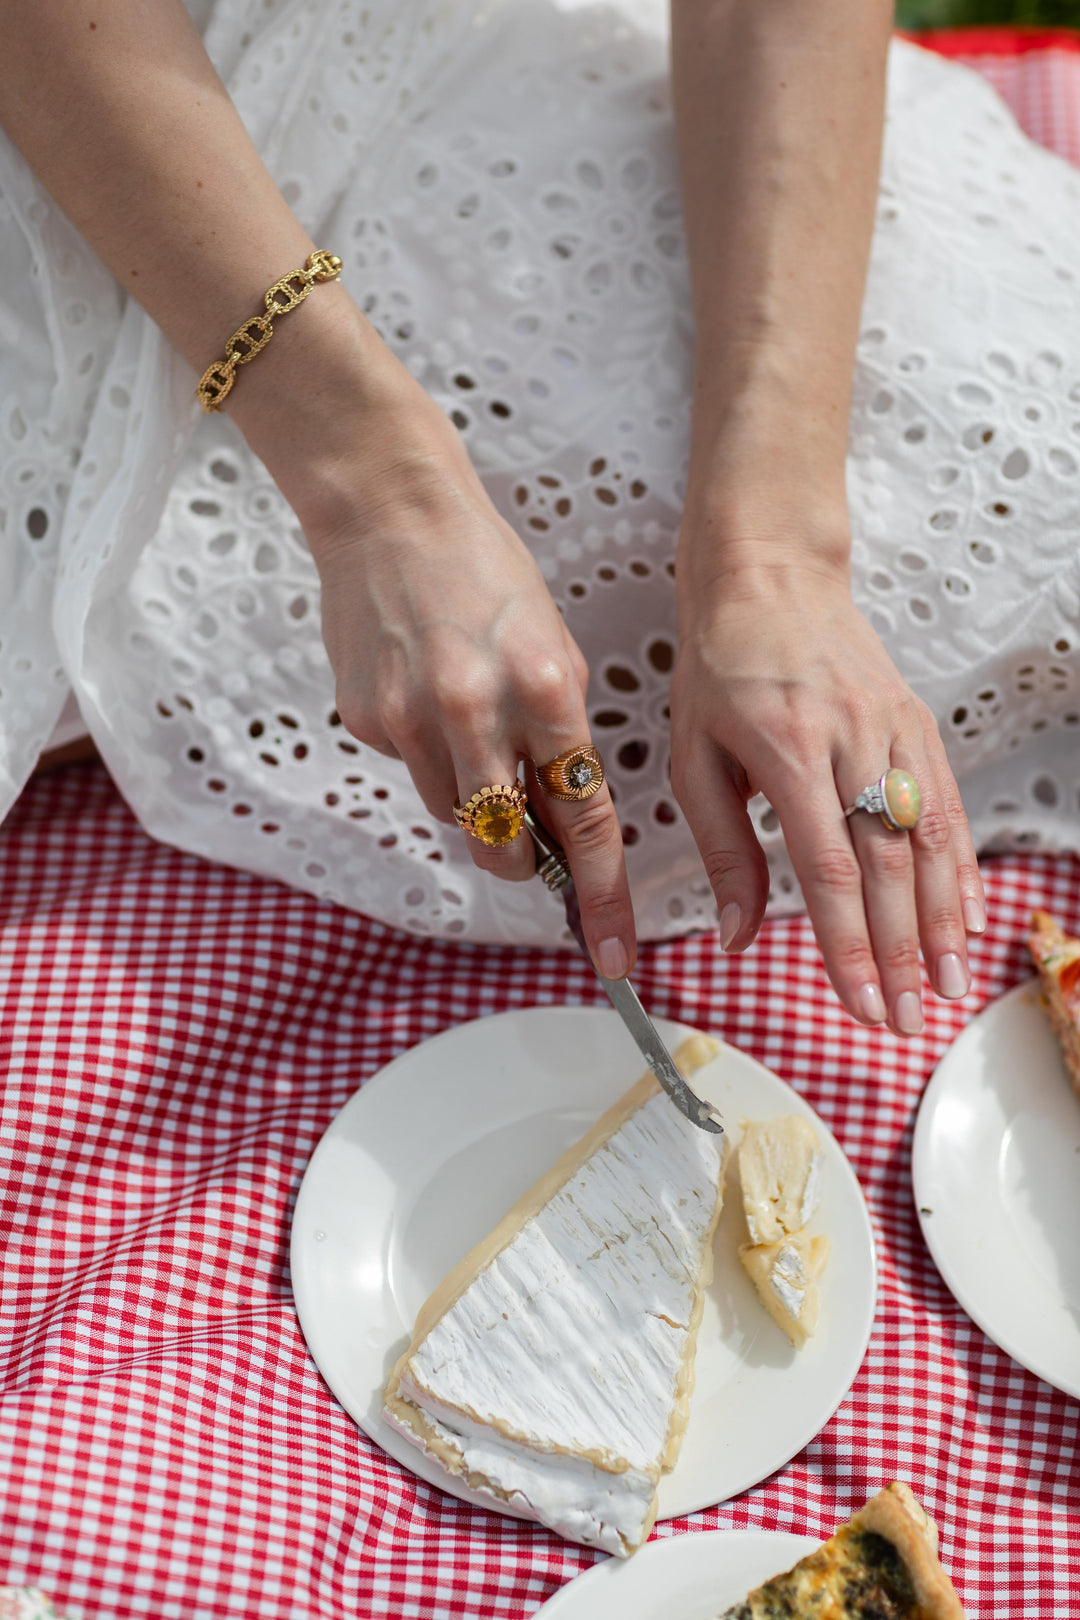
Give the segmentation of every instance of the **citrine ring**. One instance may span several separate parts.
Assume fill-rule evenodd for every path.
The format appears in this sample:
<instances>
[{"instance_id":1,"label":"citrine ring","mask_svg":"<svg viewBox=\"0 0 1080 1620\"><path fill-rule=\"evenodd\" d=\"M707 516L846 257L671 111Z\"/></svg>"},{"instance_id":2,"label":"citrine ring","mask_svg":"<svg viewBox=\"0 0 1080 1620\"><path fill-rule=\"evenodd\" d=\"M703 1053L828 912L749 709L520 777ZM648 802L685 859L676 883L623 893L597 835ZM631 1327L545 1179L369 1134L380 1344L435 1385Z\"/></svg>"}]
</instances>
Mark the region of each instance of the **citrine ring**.
<instances>
[{"instance_id":1,"label":"citrine ring","mask_svg":"<svg viewBox=\"0 0 1080 1620\"><path fill-rule=\"evenodd\" d=\"M893 768L886 771L877 782L872 784L859 793L853 804L843 811L846 818L861 810L878 814L885 825L895 831L908 831L915 827L921 811L921 795L918 785L911 774L899 768Z\"/></svg>"},{"instance_id":2,"label":"citrine ring","mask_svg":"<svg viewBox=\"0 0 1080 1620\"><path fill-rule=\"evenodd\" d=\"M455 802L453 813L458 826L487 846L497 848L510 844L524 829L527 795L524 786L518 781L511 784L486 786L471 796L464 805Z\"/></svg>"},{"instance_id":3,"label":"citrine ring","mask_svg":"<svg viewBox=\"0 0 1080 1620\"><path fill-rule=\"evenodd\" d=\"M603 762L599 752L591 743L566 750L547 763L535 766L537 779L542 790L548 798L563 801L579 801L591 797L602 788L605 777Z\"/></svg>"}]
</instances>

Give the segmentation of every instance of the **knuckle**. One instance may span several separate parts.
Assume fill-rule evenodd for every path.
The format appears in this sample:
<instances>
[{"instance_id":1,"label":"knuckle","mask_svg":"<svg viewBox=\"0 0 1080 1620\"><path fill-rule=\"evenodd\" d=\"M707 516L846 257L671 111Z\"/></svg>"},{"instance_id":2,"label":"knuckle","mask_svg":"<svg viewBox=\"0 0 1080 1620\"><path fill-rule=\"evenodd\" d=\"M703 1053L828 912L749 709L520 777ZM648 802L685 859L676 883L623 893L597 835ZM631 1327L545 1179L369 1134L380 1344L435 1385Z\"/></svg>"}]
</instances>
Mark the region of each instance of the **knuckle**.
<instances>
[{"instance_id":1,"label":"knuckle","mask_svg":"<svg viewBox=\"0 0 1080 1620\"><path fill-rule=\"evenodd\" d=\"M861 867L851 846L825 845L812 853L807 863L807 874L811 885L832 891L842 896L854 896L861 893L862 881Z\"/></svg>"},{"instance_id":2,"label":"knuckle","mask_svg":"<svg viewBox=\"0 0 1080 1620\"><path fill-rule=\"evenodd\" d=\"M914 835L920 849L934 855L942 854L948 850L952 841L952 827L949 815L940 803L932 803L924 808L914 830Z\"/></svg>"},{"instance_id":3,"label":"knuckle","mask_svg":"<svg viewBox=\"0 0 1080 1620\"><path fill-rule=\"evenodd\" d=\"M920 909L920 923L924 936L929 940L953 942L963 939L964 929L958 902L951 900Z\"/></svg>"},{"instance_id":4,"label":"knuckle","mask_svg":"<svg viewBox=\"0 0 1080 1620\"><path fill-rule=\"evenodd\" d=\"M715 849L703 854L703 864L710 884L714 891L728 888L731 879L739 875L742 871L745 864L739 854L731 850Z\"/></svg>"},{"instance_id":5,"label":"knuckle","mask_svg":"<svg viewBox=\"0 0 1080 1620\"><path fill-rule=\"evenodd\" d=\"M451 725L468 725L492 705L492 684L486 671L479 664L460 665L453 670L438 669L430 677L430 696L435 710Z\"/></svg>"},{"instance_id":6,"label":"knuckle","mask_svg":"<svg viewBox=\"0 0 1080 1620\"><path fill-rule=\"evenodd\" d=\"M349 734L366 745L378 748L386 743L386 734L370 703L361 694L354 692L338 692L335 705L343 725Z\"/></svg>"},{"instance_id":7,"label":"knuckle","mask_svg":"<svg viewBox=\"0 0 1080 1620\"><path fill-rule=\"evenodd\" d=\"M876 835L867 840L863 856L863 865L875 877L893 882L909 879L913 868L912 852L908 839L891 832L880 836Z\"/></svg>"},{"instance_id":8,"label":"knuckle","mask_svg":"<svg viewBox=\"0 0 1080 1620\"><path fill-rule=\"evenodd\" d=\"M532 700L534 706L542 708L558 708L564 703L571 686L571 673L568 660L557 656L541 653L519 661L516 673L519 689Z\"/></svg>"},{"instance_id":9,"label":"knuckle","mask_svg":"<svg viewBox=\"0 0 1080 1620\"><path fill-rule=\"evenodd\" d=\"M866 939L856 934L846 934L832 946L830 953L830 964L834 981L839 980L856 984L862 984L872 980L876 974L876 966L873 953Z\"/></svg>"},{"instance_id":10,"label":"knuckle","mask_svg":"<svg viewBox=\"0 0 1080 1620\"><path fill-rule=\"evenodd\" d=\"M918 980L919 959L918 949L914 940L909 938L899 938L885 946L879 953L879 960L887 976L900 980Z\"/></svg>"},{"instance_id":11,"label":"knuckle","mask_svg":"<svg viewBox=\"0 0 1080 1620\"><path fill-rule=\"evenodd\" d=\"M406 694L400 691L380 693L376 698L377 717L386 736L399 746L406 745L417 737L421 729L420 718Z\"/></svg>"},{"instance_id":12,"label":"knuckle","mask_svg":"<svg viewBox=\"0 0 1080 1620\"><path fill-rule=\"evenodd\" d=\"M617 849L621 850L622 842L617 819L610 801L605 795L598 804L595 800L582 802L567 825L565 840L569 853L587 857Z\"/></svg>"}]
</instances>

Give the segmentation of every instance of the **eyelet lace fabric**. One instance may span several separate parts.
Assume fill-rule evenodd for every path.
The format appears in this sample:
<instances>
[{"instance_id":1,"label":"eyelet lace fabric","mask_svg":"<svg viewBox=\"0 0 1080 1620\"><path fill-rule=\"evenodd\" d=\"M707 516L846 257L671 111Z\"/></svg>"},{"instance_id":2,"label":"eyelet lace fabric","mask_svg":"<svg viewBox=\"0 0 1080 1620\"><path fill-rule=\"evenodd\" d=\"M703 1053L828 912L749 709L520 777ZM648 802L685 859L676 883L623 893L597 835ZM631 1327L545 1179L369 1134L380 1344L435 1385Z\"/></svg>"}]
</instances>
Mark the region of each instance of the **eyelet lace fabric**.
<instances>
[{"instance_id":1,"label":"eyelet lace fabric","mask_svg":"<svg viewBox=\"0 0 1080 1620\"><path fill-rule=\"evenodd\" d=\"M456 422L496 505L526 538L591 667L590 722L618 800L641 935L662 938L716 920L699 855L668 785L668 685L677 643L672 563L687 461L692 338L664 41L649 6L563 11L544 0L503 5L421 0L220 0L192 7L216 64L286 198L315 238L343 255L345 281L389 345ZM539 944L563 938L561 910L540 884L501 884L473 868L459 831L431 821L402 767L362 747L341 726L319 631L319 580L294 516L227 418L196 413L191 372L115 284L5 141L0 143L0 813L13 802L71 694L119 786L149 832L182 848L266 874L415 932ZM1080 848L1080 210L1080 175L1027 140L983 81L914 47L894 44L880 206L855 377L849 469L854 595L912 685L937 714L979 847ZM771 910L797 910L802 901L771 809L751 806L772 871Z\"/></svg>"}]
</instances>

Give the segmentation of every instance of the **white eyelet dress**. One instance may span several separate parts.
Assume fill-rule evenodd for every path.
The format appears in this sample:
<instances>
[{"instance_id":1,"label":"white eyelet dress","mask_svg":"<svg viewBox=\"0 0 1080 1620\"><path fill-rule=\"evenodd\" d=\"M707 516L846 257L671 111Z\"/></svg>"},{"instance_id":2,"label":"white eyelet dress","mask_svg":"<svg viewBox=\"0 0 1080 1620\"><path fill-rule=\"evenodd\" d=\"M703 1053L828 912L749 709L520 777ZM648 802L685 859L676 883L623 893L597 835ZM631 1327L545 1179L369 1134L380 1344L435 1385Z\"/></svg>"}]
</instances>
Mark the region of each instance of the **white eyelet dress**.
<instances>
[{"instance_id":1,"label":"white eyelet dress","mask_svg":"<svg viewBox=\"0 0 1080 1620\"><path fill-rule=\"evenodd\" d=\"M399 358L457 422L494 502L527 540L591 667L590 720L618 799L641 936L654 939L713 924L715 912L695 846L668 786L668 687L676 639L672 560L686 473L692 337L664 40L648 5L562 10L548 0L217 0L192 7L211 54L282 191L316 241L344 257L344 280ZM341 727L320 632L318 578L294 516L226 416L202 417L193 401L194 375L101 266L6 141L0 139L0 810L8 810L63 713L80 715L142 825L159 840L281 880L420 934L548 944L563 938L561 909L540 883L501 884L472 866L460 831L431 821L402 767L358 745ZM1026 139L981 79L900 42L893 47L881 198L856 371L849 460L855 595L906 677L937 714L979 847L1080 848L1080 176ZM771 867L773 912L802 904L772 811L754 806Z\"/></svg>"}]
</instances>

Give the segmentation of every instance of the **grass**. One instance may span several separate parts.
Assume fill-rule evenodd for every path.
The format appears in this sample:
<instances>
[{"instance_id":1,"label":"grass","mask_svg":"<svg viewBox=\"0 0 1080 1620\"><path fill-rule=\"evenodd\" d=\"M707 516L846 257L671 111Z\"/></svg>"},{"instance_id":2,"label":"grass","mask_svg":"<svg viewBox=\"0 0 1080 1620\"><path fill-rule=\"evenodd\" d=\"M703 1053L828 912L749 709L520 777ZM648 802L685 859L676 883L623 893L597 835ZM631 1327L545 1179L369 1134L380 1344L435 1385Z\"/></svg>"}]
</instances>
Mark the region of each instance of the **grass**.
<instances>
[{"instance_id":1,"label":"grass","mask_svg":"<svg viewBox=\"0 0 1080 1620\"><path fill-rule=\"evenodd\" d=\"M1080 0L897 0L896 17L899 26L912 29L960 26L976 24L1016 24L1032 26L1080 28Z\"/></svg>"}]
</instances>

